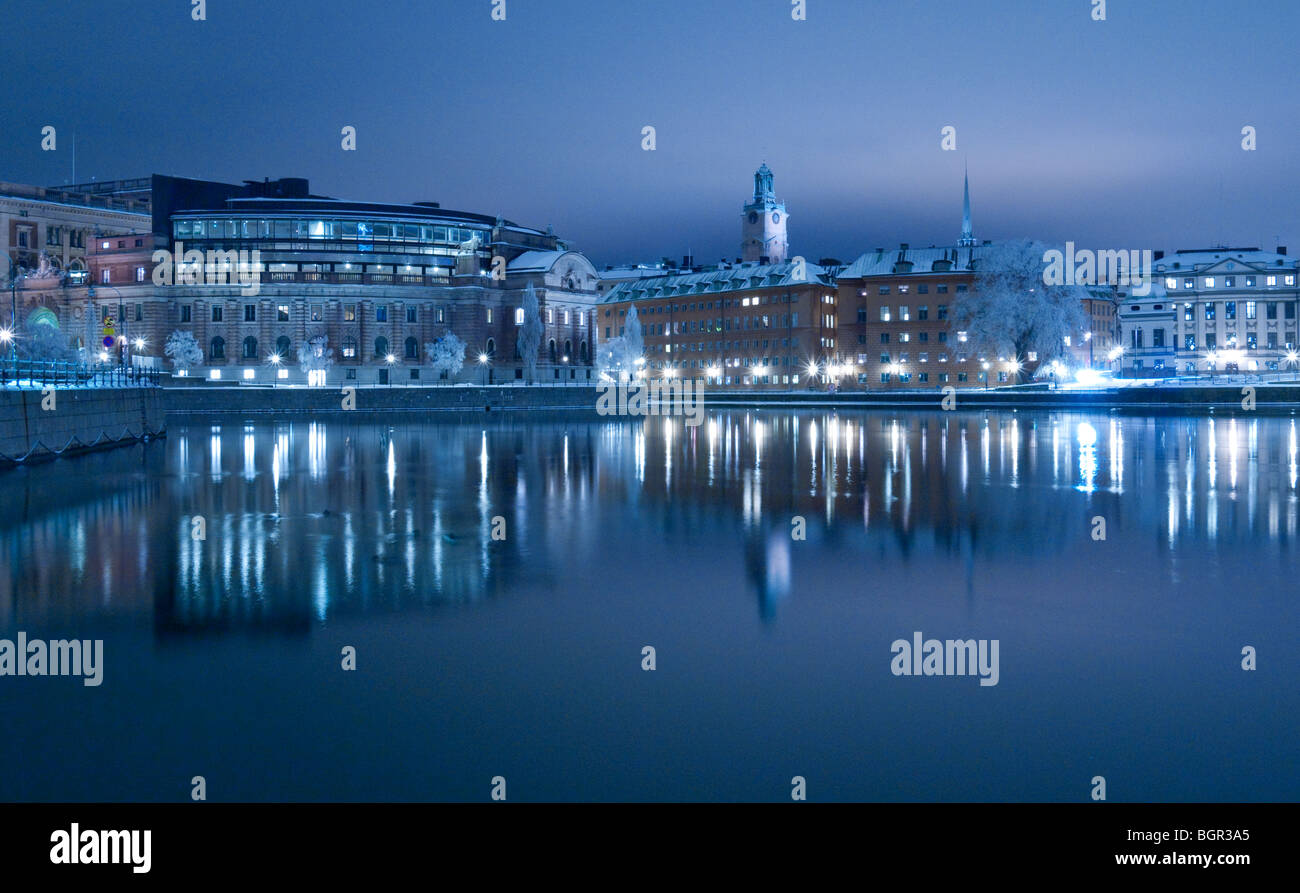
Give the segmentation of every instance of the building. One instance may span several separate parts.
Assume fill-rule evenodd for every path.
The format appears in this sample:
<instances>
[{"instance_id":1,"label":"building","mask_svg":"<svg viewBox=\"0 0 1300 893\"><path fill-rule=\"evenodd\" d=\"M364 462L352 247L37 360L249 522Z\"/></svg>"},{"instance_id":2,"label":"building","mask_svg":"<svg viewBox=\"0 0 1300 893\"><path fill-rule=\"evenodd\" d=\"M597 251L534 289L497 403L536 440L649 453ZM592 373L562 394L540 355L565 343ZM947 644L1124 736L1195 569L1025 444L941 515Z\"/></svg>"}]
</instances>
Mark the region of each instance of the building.
<instances>
[{"instance_id":1,"label":"building","mask_svg":"<svg viewBox=\"0 0 1300 893\"><path fill-rule=\"evenodd\" d=\"M634 307L644 335L646 376L705 379L709 385L775 388L808 385L810 364L824 365L837 354L837 313L833 271L799 261L768 264L745 262L705 271L624 281L604 295L597 312L597 332L600 342L625 335L628 316Z\"/></svg>"},{"instance_id":2,"label":"building","mask_svg":"<svg viewBox=\"0 0 1300 893\"><path fill-rule=\"evenodd\" d=\"M754 192L751 199L742 209L742 257L744 261L777 264L784 262L788 255L788 215L784 203L777 200L774 190L774 180L772 172L764 163L754 175Z\"/></svg>"},{"instance_id":3,"label":"building","mask_svg":"<svg viewBox=\"0 0 1300 893\"><path fill-rule=\"evenodd\" d=\"M1115 349L1119 344L1118 307L1119 293L1114 286L1099 285L1086 287L1088 295L1081 300L1085 321L1083 327L1067 336L1065 351L1070 367L1100 370L1115 369Z\"/></svg>"},{"instance_id":4,"label":"building","mask_svg":"<svg viewBox=\"0 0 1300 893\"><path fill-rule=\"evenodd\" d=\"M148 233L152 227L148 197L112 194L113 183L99 184L95 193L87 191L89 185L52 188L0 182L0 231L3 235L7 254L15 273L26 272L48 278L70 274L75 281L83 278L86 268L87 247L97 233ZM0 273L7 276L8 268Z\"/></svg>"},{"instance_id":5,"label":"building","mask_svg":"<svg viewBox=\"0 0 1300 893\"><path fill-rule=\"evenodd\" d=\"M1153 287L1148 295L1138 296L1129 292L1120 296L1119 313L1124 374L1134 377L1283 371L1294 366L1300 293L1297 285L1300 263L1289 257L1284 246L1273 252L1252 248L1220 248L1181 250L1155 261Z\"/></svg>"},{"instance_id":6,"label":"building","mask_svg":"<svg viewBox=\"0 0 1300 893\"><path fill-rule=\"evenodd\" d=\"M41 298L57 322L98 353L104 337L116 337L120 352L139 365L164 365L163 348L172 331L192 333L205 358L190 374L217 380L379 384L432 382L435 378L425 346L451 331L468 345L461 380L523 380L527 365L516 349L526 288L535 288L544 329L535 369L541 381L591 380L595 350L592 320L597 294L597 273L588 260L552 233L518 225L503 218L446 209L430 201L406 205L347 201L311 194L306 180L292 178L235 185L154 175L151 189L152 235L97 239L89 255L90 283L82 289L65 288L60 299ZM299 359L321 344L333 363ZM239 270L240 262L257 263L257 272Z\"/></svg>"}]
</instances>

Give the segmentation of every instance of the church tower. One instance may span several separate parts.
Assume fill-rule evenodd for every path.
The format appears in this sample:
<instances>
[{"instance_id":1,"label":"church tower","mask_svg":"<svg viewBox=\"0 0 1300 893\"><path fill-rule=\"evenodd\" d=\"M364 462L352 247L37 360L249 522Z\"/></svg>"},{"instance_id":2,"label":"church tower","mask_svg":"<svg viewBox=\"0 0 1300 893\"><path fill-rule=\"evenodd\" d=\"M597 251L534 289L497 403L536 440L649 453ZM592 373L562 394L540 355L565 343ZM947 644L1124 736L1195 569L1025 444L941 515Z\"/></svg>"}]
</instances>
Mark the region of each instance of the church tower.
<instances>
[{"instance_id":1,"label":"church tower","mask_svg":"<svg viewBox=\"0 0 1300 893\"><path fill-rule=\"evenodd\" d=\"M977 242L973 234L971 216L968 171L965 177L964 188L962 234L958 243L958 247L971 247L976 246Z\"/></svg>"},{"instance_id":2,"label":"church tower","mask_svg":"<svg viewBox=\"0 0 1300 893\"><path fill-rule=\"evenodd\" d=\"M755 185L753 199L743 207L742 232L742 256L745 261L758 261L765 257L771 263L781 263L786 260L788 252L787 229L787 215L785 205L777 200L774 192L772 171L764 163L754 175Z\"/></svg>"}]
</instances>

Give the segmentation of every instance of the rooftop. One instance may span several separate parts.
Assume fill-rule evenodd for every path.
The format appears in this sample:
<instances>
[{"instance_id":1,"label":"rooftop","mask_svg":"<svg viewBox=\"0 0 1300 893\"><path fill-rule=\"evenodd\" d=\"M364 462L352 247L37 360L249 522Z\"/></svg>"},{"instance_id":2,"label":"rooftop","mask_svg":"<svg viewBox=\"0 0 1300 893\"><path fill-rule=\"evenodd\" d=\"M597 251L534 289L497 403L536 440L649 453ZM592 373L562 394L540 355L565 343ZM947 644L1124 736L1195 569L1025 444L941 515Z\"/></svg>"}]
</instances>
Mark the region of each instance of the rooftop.
<instances>
[{"instance_id":1,"label":"rooftop","mask_svg":"<svg viewBox=\"0 0 1300 893\"><path fill-rule=\"evenodd\" d=\"M805 262L803 278L794 277L798 264L792 261L778 264L761 264L753 262L706 271L624 281L608 291L602 299L602 303L672 297L714 294L760 288L802 285L814 282L830 285L830 277L827 269L815 264Z\"/></svg>"}]
</instances>

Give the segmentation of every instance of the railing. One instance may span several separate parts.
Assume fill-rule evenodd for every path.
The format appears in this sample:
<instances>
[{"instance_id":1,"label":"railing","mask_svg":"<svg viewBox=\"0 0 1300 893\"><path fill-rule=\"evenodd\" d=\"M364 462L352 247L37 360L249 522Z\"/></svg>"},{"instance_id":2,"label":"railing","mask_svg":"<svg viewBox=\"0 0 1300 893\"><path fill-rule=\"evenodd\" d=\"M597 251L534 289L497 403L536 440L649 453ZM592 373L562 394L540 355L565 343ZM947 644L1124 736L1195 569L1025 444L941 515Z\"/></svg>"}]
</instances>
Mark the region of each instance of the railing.
<instances>
[{"instance_id":1,"label":"railing","mask_svg":"<svg viewBox=\"0 0 1300 893\"><path fill-rule=\"evenodd\" d=\"M0 361L0 387L39 389L48 387L69 388L81 387L90 388L161 387L162 370L108 363L90 365L70 362L27 360L11 357Z\"/></svg>"}]
</instances>

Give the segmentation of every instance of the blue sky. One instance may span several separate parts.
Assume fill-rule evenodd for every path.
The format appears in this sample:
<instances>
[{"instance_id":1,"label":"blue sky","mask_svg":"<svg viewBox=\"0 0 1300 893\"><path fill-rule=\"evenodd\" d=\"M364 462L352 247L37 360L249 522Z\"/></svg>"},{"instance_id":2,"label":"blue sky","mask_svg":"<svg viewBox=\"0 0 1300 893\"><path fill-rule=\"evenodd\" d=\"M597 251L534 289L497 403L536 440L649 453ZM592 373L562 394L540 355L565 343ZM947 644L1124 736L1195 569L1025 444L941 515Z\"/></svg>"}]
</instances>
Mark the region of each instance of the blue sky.
<instances>
[{"instance_id":1,"label":"blue sky","mask_svg":"<svg viewBox=\"0 0 1300 893\"><path fill-rule=\"evenodd\" d=\"M807 0L807 21L792 21L790 0L611 2L588 0L506 0L506 21L491 21L492 0L396 0L366 4L336 0L207 0L207 22L192 21L189 0L155 0L137 5L53 0L8 8L0 42L6 128L0 129L0 179L54 185L71 180L71 133L77 132L77 179L111 179L155 172L222 180L306 176L317 193L374 200L427 200L557 229L600 264L694 254L701 262L738 255L740 211L759 163L767 161L789 210L792 252L848 259L875 246L948 244L959 234L962 164L970 164L976 235L983 238L1029 236L1095 247L1175 249L1220 243L1300 246L1296 209L1300 176L1300 59L1294 51L1300 5L1290 0L1256 0L1248 5L1207 0L1108 0L1106 22L1093 22L1089 0ZM339 131L347 123L358 129L358 152L342 152ZM40 128L58 127L58 152L40 151ZM957 152L939 149L944 125L957 128ZM1241 128L1257 128L1258 151L1241 150ZM656 127L657 151L641 150L641 128Z\"/></svg>"}]
</instances>

